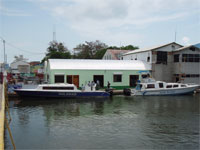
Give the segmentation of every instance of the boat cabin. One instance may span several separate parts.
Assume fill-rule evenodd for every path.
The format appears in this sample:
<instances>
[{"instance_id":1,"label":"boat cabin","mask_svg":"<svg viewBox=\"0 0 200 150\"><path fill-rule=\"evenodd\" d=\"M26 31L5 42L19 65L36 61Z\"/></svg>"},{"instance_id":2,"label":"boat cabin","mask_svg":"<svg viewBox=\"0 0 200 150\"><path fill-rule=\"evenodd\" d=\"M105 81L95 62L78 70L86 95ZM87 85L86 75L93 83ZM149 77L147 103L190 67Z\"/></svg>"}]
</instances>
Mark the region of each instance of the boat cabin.
<instances>
[{"instance_id":1,"label":"boat cabin","mask_svg":"<svg viewBox=\"0 0 200 150\"><path fill-rule=\"evenodd\" d=\"M39 90L77 90L77 87L75 85L71 84L42 84L44 85L40 85L36 88Z\"/></svg>"},{"instance_id":2,"label":"boat cabin","mask_svg":"<svg viewBox=\"0 0 200 150\"><path fill-rule=\"evenodd\" d=\"M168 83L160 81L155 81L151 82L151 81L147 83L138 83L136 87L136 90L147 89L163 89L178 88L183 88L188 86L186 84L174 83Z\"/></svg>"}]
</instances>

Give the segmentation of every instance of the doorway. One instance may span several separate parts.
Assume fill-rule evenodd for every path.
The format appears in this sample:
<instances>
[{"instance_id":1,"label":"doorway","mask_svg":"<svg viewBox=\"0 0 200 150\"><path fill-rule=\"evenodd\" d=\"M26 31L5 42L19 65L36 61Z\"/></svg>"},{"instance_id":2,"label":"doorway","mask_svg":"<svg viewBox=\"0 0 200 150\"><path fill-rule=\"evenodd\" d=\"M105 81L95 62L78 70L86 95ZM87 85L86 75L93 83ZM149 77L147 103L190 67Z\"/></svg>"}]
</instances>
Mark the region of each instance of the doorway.
<instances>
[{"instance_id":1,"label":"doorway","mask_svg":"<svg viewBox=\"0 0 200 150\"><path fill-rule=\"evenodd\" d=\"M78 89L79 87L79 75L67 75L67 83L72 84L74 84Z\"/></svg>"},{"instance_id":2,"label":"doorway","mask_svg":"<svg viewBox=\"0 0 200 150\"><path fill-rule=\"evenodd\" d=\"M139 75L130 75L129 80L130 78L129 83L130 88L131 87L135 87L137 83L137 82L139 79Z\"/></svg>"},{"instance_id":3,"label":"doorway","mask_svg":"<svg viewBox=\"0 0 200 150\"><path fill-rule=\"evenodd\" d=\"M104 86L104 76L102 75L95 75L93 76L93 80L96 84L98 80L99 82L99 84L102 89Z\"/></svg>"}]
</instances>

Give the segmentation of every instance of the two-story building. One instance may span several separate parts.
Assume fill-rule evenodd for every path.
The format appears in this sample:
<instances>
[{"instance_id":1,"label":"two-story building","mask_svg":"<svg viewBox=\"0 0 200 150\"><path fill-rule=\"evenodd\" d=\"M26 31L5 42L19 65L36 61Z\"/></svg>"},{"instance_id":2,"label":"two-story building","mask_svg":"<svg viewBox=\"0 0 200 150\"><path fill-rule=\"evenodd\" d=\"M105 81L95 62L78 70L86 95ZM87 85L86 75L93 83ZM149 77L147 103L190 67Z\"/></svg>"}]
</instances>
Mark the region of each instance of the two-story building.
<instances>
[{"instance_id":1,"label":"two-story building","mask_svg":"<svg viewBox=\"0 0 200 150\"><path fill-rule=\"evenodd\" d=\"M16 56L15 55L15 59L10 65L10 67L12 75L15 75L13 76L27 73L30 73L30 64L26 61L28 60L24 58L23 55L18 56L20 57Z\"/></svg>"},{"instance_id":2,"label":"two-story building","mask_svg":"<svg viewBox=\"0 0 200 150\"><path fill-rule=\"evenodd\" d=\"M185 47L177 43L173 42L171 43L170 43L154 47L145 49L134 50L130 52L123 54L122 59L127 60L141 60L146 62L150 64L152 77L158 80L169 82L178 82L191 83L191 82L195 83L200 84L199 79L200 70L199 69L199 60L200 52L199 48L191 45L192 46L187 46ZM185 58L186 56L186 61L181 58Z\"/></svg>"}]
</instances>

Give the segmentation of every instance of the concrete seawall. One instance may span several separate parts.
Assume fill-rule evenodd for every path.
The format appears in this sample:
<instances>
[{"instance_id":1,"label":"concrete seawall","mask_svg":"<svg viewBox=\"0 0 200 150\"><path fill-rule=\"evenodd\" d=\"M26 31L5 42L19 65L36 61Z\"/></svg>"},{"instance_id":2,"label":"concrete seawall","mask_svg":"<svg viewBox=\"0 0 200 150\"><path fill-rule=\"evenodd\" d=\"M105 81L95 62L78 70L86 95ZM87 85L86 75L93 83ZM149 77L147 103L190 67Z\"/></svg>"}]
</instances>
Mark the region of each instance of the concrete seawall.
<instances>
[{"instance_id":1,"label":"concrete seawall","mask_svg":"<svg viewBox=\"0 0 200 150\"><path fill-rule=\"evenodd\" d=\"M4 126L5 112L5 97L4 93L5 95L4 91L4 87L1 83L0 86L0 150L4 150Z\"/></svg>"}]
</instances>

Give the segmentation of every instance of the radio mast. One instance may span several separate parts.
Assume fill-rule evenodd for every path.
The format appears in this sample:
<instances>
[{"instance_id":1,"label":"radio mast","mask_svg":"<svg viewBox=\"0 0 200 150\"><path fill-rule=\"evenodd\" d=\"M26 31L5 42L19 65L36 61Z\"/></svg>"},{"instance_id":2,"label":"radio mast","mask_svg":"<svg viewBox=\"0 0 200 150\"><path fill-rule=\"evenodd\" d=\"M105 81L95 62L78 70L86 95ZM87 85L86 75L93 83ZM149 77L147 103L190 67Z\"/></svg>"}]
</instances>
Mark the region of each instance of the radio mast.
<instances>
[{"instance_id":1,"label":"radio mast","mask_svg":"<svg viewBox=\"0 0 200 150\"><path fill-rule=\"evenodd\" d=\"M56 39L56 26L54 24L53 31L53 40L55 43Z\"/></svg>"}]
</instances>

